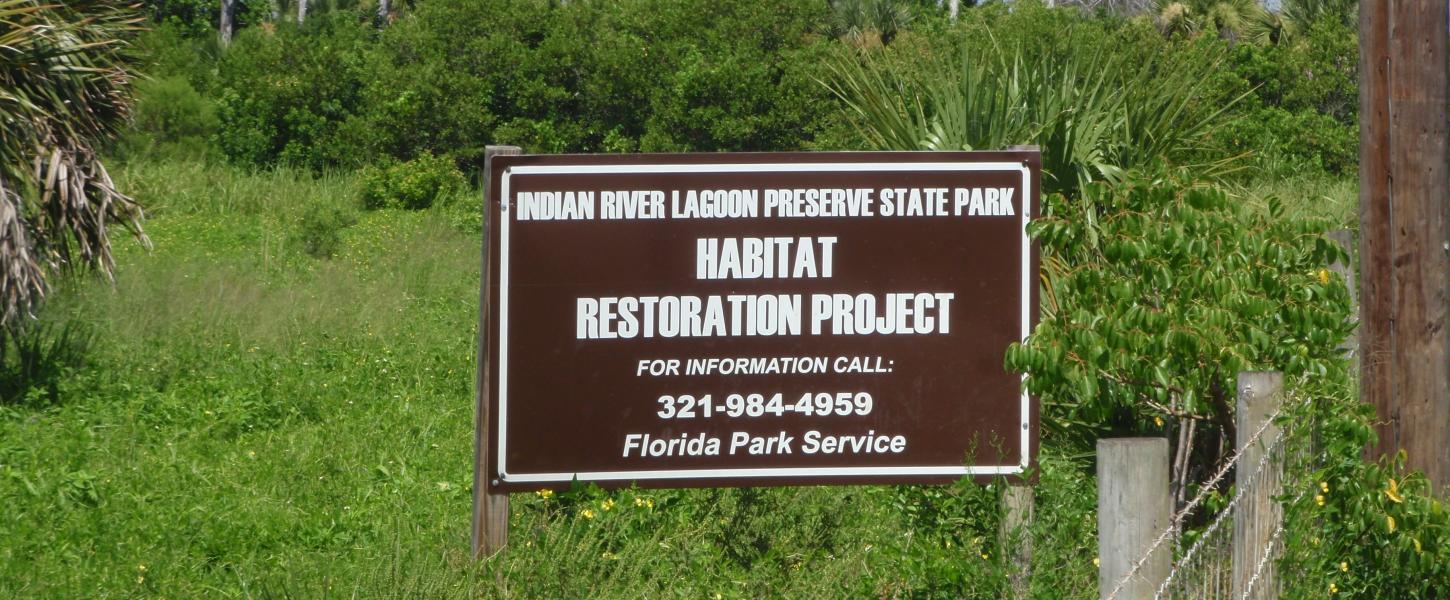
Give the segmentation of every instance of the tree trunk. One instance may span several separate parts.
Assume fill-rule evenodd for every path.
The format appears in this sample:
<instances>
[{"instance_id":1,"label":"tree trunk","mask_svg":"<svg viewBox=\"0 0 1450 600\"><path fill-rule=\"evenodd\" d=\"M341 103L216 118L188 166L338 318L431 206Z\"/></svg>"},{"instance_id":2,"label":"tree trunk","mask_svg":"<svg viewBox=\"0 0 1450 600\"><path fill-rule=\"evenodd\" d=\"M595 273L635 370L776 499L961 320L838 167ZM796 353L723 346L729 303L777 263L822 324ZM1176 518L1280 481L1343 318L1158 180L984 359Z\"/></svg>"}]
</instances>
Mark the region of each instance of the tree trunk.
<instances>
[{"instance_id":1,"label":"tree trunk","mask_svg":"<svg viewBox=\"0 0 1450 600\"><path fill-rule=\"evenodd\" d=\"M297 0L297 21L299 24L305 21L308 5L308 0Z\"/></svg>"},{"instance_id":2,"label":"tree trunk","mask_svg":"<svg viewBox=\"0 0 1450 600\"><path fill-rule=\"evenodd\" d=\"M948 0L949 14L951 21L955 22L958 16L960 7L960 0Z\"/></svg>"},{"instance_id":3,"label":"tree trunk","mask_svg":"<svg viewBox=\"0 0 1450 600\"><path fill-rule=\"evenodd\" d=\"M233 36L233 22L236 0L221 0L219 22L219 37L221 45L225 47L229 45Z\"/></svg>"},{"instance_id":4,"label":"tree trunk","mask_svg":"<svg viewBox=\"0 0 1450 600\"><path fill-rule=\"evenodd\" d=\"M382 24L387 24L391 10L391 4L390 0L379 0L378 9L378 16Z\"/></svg>"}]
</instances>

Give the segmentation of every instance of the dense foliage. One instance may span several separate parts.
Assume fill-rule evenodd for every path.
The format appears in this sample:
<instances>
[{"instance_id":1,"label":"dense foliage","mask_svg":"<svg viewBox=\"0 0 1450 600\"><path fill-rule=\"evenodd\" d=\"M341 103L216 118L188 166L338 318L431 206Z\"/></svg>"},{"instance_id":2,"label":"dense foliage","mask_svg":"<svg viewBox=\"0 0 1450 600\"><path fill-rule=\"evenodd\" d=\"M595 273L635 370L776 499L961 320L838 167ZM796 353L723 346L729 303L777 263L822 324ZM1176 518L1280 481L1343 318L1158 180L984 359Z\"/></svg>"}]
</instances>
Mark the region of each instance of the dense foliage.
<instances>
[{"instance_id":1,"label":"dense foliage","mask_svg":"<svg viewBox=\"0 0 1450 600\"><path fill-rule=\"evenodd\" d=\"M1275 199L1268 214L1253 213L1223 191L1174 181L1133 178L1113 186L1094 184L1085 189L1080 203L1049 195L1044 216L1030 226L1047 262L1044 318L1027 344L1008 351L1008 367L1029 373L1028 387L1048 401L1044 423L1069 431L1080 426L1091 430L1077 433L1090 441L1098 436L1160 430L1165 420L1195 419L1231 432L1235 377L1240 371L1281 370L1291 377L1306 373L1318 376L1346 369L1337 346L1350 331L1348 289L1324 267L1343 258L1343 251L1323 237L1325 222L1282 218Z\"/></svg>"},{"instance_id":2,"label":"dense foliage","mask_svg":"<svg viewBox=\"0 0 1450 600\"><path fill-rule=\"evenodd\" d=\"M952 24L932 2L775 0L726 2L642 0L567 3L442 0L402 4L396 20L380 28L370 3L333 2L299 26L282 9L280 21L244 26L232 48L219 53L213 36L194 33L201 7L169 0L152 5L161 25L141 42L155 75L183 77L215 106L221 128L211 139L231 163L252 167L294 164L316 170L412 159L425 151L453 158L466 171L478 168L485 144L513 144L538 152L578 152L853 149L882 144L855 136L845 121L860 110L840 101L842 67L865 64L888 76L885 84L920 86L927 96L900 92L879 108L901 111L920 102L958 105L1004 93L1043 99L1032 112L1006 116L1019 122L1013 137L1061 148L1101 147L1104 134L1117 146L1094 161L1119 168L1167 153L1179 163L1221 169L1232 156L1244 176L1354 170L1356 47L1341 10L1317 8L1317 2L1292 2L1294 10L1325 18L1293 17L1295 34L1260 43L1164 30L1160 19L1095 17L1027 2L973 7ZM965 69L992 83L1015 73L1038 77L1038 90L992 85L954 92L941 76ZM998 141L974 136L959 141L949 126L941 140L914 138L912 148L983 146ZM1079 123L1062 111L1086 102L1096 105L1089 115L1128 111L1123 122ZM1189 147L1159 147L1194 137L1219 110L1212 132ZM176 126L195 131L211 123L206 111L194 111L200 122ZM1078 86L1043 87L1066 77ZM834 81L836 94L819 84ZM177 96L175 87L156 92Z\"/></svg>"},{"instance_id":3,"label":"dense foliage","mask_svg":"<svg viewBox=\"0 0 1450 600\"><path fill-rule=\"evenodd\" d=\"M1209 77L1221 60L1195 45L1178 47L1164 41L1150 28L1121 23L1079 22L1072 13L1038 8L1003 12L983 10L965 26L941 39L905 39L879 58L870 53L842 57L833 63L832 89L842 100L852 123L870 147L885 150L962 150L1002 148L1026 143L1042 149L1045 190L1073 195L1085 183L1113 176L1122 170L1201 160L1205 141L1237 98L1215 99ZM1224 161L1207 161L1194 165L1204 177L1225 170Z\"/></svg>"},{"instance_id":4,"label":"dense foliage","mask_svg":"<svg viewBox=\"0 0 1450 600\"><path fill-rule=\"evenodd\" d=\"M223 51L215 39L216 1L149 0L153 28L134 45L151 78L139 84L134 122L112 150L129 162L125 182L156 214L157 253L121 252L129 276L114 290L78 281L60 295L44 326L0 345L0 540L0 593L83 595L99 587L142 595L406 595L432 597L1003 597L1014 544L1000 536L1000 485L601 492L594 488L514 497L514 546L500 559L476 564L464 556L469 473L470 392L482 217L473 181L486 144L516 144L531 152L772 151L802 149L987 149L1031 142L1044 150L1046 207L1031 231L1044 255L1043 321L1027 344L1006 349L1005 367L1023 371L1044 405L1044 452L1033 525L1033 597L1096 597L1091 443L1102 435L1168 436L1187 458L1173 461L1178 494L1200 482L1232 438L1232 378L1239 369L1281 369L1307 398L1291 417L1316 426L1310 458L1287 472L1284 576L1292 596L1443 597L1450 521L1419 476L1359 459L1370 430L1337 346L1347 333L1348 289L1325 268L1345 255L1320 235L1349 216L1356 154L1356 51L1348 0L1289 0L1277 15L1246 0L1158 2L1154 13L1125 16L1046 7L1036 1L964 3L955 22L935 0L570 0L397 0L388 19L368 0L316 0L300 23L295 0L240 1L235 41ZM1347 197L1330 204L1310 189Z\"/></svg>"},{"instance_id":5,"label":"dense foliage","mask_svg":"<svg viewBox=\"0 0 1450 600\"><path fill-rule=\"evenodd\" d=\"M1286 466L1284 558L1280 561L1281 577L1295 584L1285 586L1285 597L1299 599L1334 597L1428 599L1445 598L1450 585L1450 514L1422 474L1406 471L1404 453L1375 462L1364 461L1360 451L1373 441L1373 408L1360 402L1348 388L1310 384L1313 393L1304 404L1294 404L1285 420L1298 423L1306 434L1299 441L1313 450Z\"/></svg>"},{"instance_id":6,"label":"dense foliage","mask_svg":"<svg viewBox=\"0 0 1450 600\"><path fill-rule=\"evenodd\" d=\"M537 2L437 0L424 3L381 31L357 13L337 11L298 25L286 23L244 31L218 62L215 96L223 129L215 139L226 158L241 165L356 166L387 159L408 160L424 152L451 156L464 168L480 168L483 146L496 143L520 145L533 152L799 149L824 127L831 113L826 94L814 81L824 44L824 14L819 3L783 0L764 6L751 2L669 2L654 0L553 5Z\"/></svg>"}]
</instances>

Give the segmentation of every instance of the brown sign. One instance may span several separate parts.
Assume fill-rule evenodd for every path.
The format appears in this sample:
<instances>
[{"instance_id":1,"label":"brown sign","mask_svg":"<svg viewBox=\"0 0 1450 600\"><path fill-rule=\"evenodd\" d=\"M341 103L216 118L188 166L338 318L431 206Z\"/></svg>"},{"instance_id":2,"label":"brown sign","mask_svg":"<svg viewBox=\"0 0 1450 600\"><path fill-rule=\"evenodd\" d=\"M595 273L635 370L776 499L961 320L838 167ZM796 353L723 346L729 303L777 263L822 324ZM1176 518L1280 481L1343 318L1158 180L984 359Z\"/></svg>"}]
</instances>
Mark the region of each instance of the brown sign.
<instances>
[{"instance_id":1,"label":"brown sign","mask_svg":"<svg viewBox=\"0 0 1450 600\"><path fill-rule=\"evenodd\" d=\"M1036 320L1037 258L1024 229L1039 199L1040 157L1037 152L954 152L946 153L811 153L492 157L490 163L483 376L488 409L487 468L493 493L566 486L574 479L601 485L661 487L845 483L947 482L966 476L1019 476L1036 464L1037 406L1003 364L1005 348L1027 336Z\"/></svg>"}]
</instances>

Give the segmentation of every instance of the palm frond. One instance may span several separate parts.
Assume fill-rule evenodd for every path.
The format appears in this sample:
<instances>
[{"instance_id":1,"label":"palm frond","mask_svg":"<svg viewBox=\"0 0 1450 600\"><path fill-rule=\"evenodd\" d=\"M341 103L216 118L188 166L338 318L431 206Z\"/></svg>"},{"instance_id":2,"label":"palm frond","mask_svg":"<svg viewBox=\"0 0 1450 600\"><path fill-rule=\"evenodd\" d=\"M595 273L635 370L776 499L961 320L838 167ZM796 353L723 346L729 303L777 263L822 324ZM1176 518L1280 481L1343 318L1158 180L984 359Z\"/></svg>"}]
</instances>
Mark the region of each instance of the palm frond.
<instances>
[{"instance_id":1,"label":"palm frond","mask_svg":"<svg viewBox=\"0 0 1450 600\"><path fill-rule=\"evenodd\" d=\"M0 327L13 326L46 293L48 273L64 268L91 267L110 277L114 267L107 230L113 222L129 229L144 243L148 243L141 228L142 210L133 199L118 191L96 152L99 145L116 134L129 116L131 74L124 53L127 39L142 23L137 7L96 0L48 4L33 0L0 0L0 121L5 124L0 130Z\"/></svg>"}]
</instances>

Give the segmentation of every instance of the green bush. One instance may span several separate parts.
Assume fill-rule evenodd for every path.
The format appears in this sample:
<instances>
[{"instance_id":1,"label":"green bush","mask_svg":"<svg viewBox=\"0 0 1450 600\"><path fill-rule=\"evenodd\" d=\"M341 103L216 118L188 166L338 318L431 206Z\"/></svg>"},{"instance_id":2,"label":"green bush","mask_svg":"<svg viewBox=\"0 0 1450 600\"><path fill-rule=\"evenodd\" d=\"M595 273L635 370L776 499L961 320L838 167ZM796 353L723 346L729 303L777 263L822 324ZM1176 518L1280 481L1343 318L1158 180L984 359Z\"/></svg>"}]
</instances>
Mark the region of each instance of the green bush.
<instances>
[{"instance_id":1,"label":"green bush","mask_svg":"<svg viewBox=\"0 0 1450 600\"><path fill-rule=\"evenodd\" d=\"M175 77L183 77L198 91L205 94L211 93L215 84L217 62L221 51L214 32L197 33L186 27L170 21L160 23L138 35L133 43L134 55L142 71L151 77L159 79Z\"/></svg>"},{"instance_id":2,"label":"green bush","mask_svg":"<svg viewBox=\"0 0 1450 600\"><path fill-rule=\"evenodd\" d=\"M361 51L372 30L346 13L309 20L304 29L285 24L274 29L252 28L239 34L218 65L218 114L223 128L217 138L219 148L235 164L252 167L268 167L284 164L319 170L327 166L357 161L348 148L335 144L339 125L360 109L359 94L363 79Z\"/></svg>"},{"instance_id":3,"label":"green bush","mask_svg":"<svg viewBox=\"0 0 1450 600\"><path fill-rule=\"evenodd\" d=\"M1346 368L1337 347L1353 326L1346 322L1351 297L1343 282L1324 269L1344 253L1321 235L1330 224L1316 219L1284 219L1278 201L1271 199L1268 214L1253 213L1223 191L1170 178L1132 177L1118 185L1092 184L1079 201L1048 195L1043 217L1030 224L1030 233L1042 248L1045 279L1043 317L1026 344L1008 350L1006 367L1028 374L1027 387L1043 399L1044 429L1067 435L1086 447L1098 436L1162 432L1165 423L1184 416L1231 433L1234 378L1239 371L1280 370L1289 375L1342 376Z\"/></svg>"},{"instance_id":4,"label":"green bush","mask_svg":"<svg viewBox=\"0 0 1450 600\"><path fill-rule=\"evenodd\" d=\"M300 216L291 238L293 245L308 255L316 258L325 259L333 257L342 247L342 231L356 223L358 219L352 212L339 207L316 203L307 206Z\"/></svg>"},{"instance_id":5,"label":"green bush","mask_svg":"<svg viewBox=\"0 0 1450 600\"><path fill-rule=\"evenodd\" d=\"M816 83L821 54L832 42L823 36L824 6L807 0L666 2L659 0L631 0L607 3L560 3L459 0L435 0L419 5L383 32L365 60L366 81L340 131L339 152L362 163L384 158L405 159L425 151L452 156L467 169L481 168L486 144L514 144L533 152L787 150L803 148L833 119L834 103Z\"/></svg>"},{"instance_id":6,"label":"green bush","mask_svg":"<svg viewBox=\"0 0 1450 600\"><path fill-rule=\"evenodd\" d=\"M122 147L127 154L158 153L164 155L184 157L204 156L208 151L212 138L220 127L212 102L197 91L184 76L171 76L163 78L143 80L136 84L137 98L132 126L123 136Z\"/></svg>"},{"instance_id":7,"label":"green bush","mask_svg":"<svg viewBox=\"0 0 1450 600\"><path fill-rule=\"evenodd\" d=\"M1232 110L1231 125L1218 132L1211 152L1221 155L1249 152L1257 155L1260 170L1268 175L1281 176L1312 170L1338 175L1355 172L1358 160L1358 58L1357 39L1353 29L1333 18L1313 22L1307 30L1281 44L1265 45L1242 44L1232 47L1228 67L1217 75L1225 90L1252 90L1251 94Z\"/></svg>"},{"instance_id":8,"label":"green bush","mask_svg":"<svg viewBox=\"0 0 1450 600\"><path fill-rule=\"evenodd\" d=\"M1315 450L1307 464L1292 464L1286 468L1294 483L1285 489L1285 554L1279 565L1282 578L1295 584L1286 588L1287 599L1336 597L1430 599L1450 596L1450 515L1421 473L1406 473L1404 453L1372 463L1361 459L1361 450L1374 441L1374 408L1359 401L1346 385L1337 393L1316 394L1310 402L1291 407L1290 421L1313 424Z\"/></svg>"},{"instance_id":9,"label":"green bush","mask_svg":"<svg viewBox=\"0 0 1450 600\"><path fill-rule=\"evenodd\" d=\"M25 405L36 407L52 405L60 401L67 384L89 361L89 351L95 340L95 332L82 321L68 321L63 324L48 321L44 322L27 323L25 327L0 329L0 407L7 405Z\"/></svg>"},{"instance_id":10,"label":"green bush","mask_svg":"<svg viewBox=\"0 0 1450 600\"><path fill-rule=\"evenodd\" d=\"M367 166L359 172L361 201L367 209L396 208L415 210L426 209L452 196L465 186L465 180L449 157L426 153L414 160L382 166Z\"/></svg>"}]
</instances>

